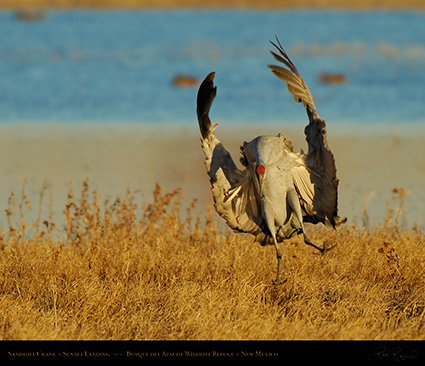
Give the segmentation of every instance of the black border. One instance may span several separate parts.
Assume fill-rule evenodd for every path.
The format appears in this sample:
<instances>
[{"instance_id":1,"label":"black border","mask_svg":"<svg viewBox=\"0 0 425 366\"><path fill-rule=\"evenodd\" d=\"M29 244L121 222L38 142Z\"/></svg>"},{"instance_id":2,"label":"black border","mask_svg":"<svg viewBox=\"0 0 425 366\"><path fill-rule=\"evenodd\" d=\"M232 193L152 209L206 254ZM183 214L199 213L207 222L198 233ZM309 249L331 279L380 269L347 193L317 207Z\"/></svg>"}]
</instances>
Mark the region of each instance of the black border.
<instances>
[{"instance_id":1,"label":"black border","mask_svg":"<svg viewBox=\"0 0 425 366\"><path fill-rule=\"evenodd\" d=\"M0 363L8 365L19 363L40 361L44 363L69 361L75 364L79 363L109 361L121 364L126 363L136 363L152 361L159 362L182 362L225 361L252 361L264 363L277 362L282 365L297 363L317 363L343 365L350 363L359 365L372 364L425 365L425 341L420 341L0 341Z\"/></svg>"}]
</instances>

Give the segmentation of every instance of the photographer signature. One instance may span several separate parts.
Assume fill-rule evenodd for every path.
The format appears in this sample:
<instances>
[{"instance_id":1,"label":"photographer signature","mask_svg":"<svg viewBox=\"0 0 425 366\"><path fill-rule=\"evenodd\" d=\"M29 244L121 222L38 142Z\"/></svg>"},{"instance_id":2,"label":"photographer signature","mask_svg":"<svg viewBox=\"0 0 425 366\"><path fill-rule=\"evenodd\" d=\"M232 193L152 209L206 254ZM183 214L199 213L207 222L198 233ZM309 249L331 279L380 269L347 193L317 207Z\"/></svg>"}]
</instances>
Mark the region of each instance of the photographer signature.
<instances>
[{"instance_id":1,"label":"photographer signature","mask_svg":"<svg viewBox=\"0 0 425 366\"><path fill-rule=\"evenodd\" d=\"M417 349L413 349L410 353L404 353L401 347L396 347L388 348L385 346L381 346L374 349L369 355L369 360L375 359L379 359L383 362L389 360L394 360L398 362L402 362L409 359L417 359L419 356L419 352Z\"/></svg>"}]
</instances>

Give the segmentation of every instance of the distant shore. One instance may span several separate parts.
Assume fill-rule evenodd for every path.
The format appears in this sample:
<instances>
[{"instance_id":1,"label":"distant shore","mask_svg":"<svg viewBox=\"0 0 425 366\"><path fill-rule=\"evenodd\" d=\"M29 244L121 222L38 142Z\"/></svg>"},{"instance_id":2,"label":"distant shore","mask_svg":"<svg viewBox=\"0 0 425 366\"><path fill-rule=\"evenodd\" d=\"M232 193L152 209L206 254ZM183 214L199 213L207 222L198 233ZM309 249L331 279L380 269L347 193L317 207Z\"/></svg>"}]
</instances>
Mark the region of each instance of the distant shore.
<instances>
[{"instance_id":1,"label":"distant shore","mask_svg":"<svg viewBox=\"0 0 425 366\"><path fill-rule=\"evenodd\" d=\"M75 125L43 124L0 125L0 151L2 155L0 191L0 209L4 210L7 206L8 198L12 191L19 199L24 182L27 199L35 206L31 213L36 216L39 193L44 183L48 186L46 205L51 195L53 206L53 215L61 219L70 185L75 192L79 192L85 179L89 179L91 189L97 189L101 200L125 195L126 188L138 192L146 202L151 202L155 183L159 183L166 193L181 187L185 207L198 198L197 211L205 213L205 204L211 200L210 188L204 166L196 120L191 126L142 125L111 124L103 125L80 124ZM340 185L339 205L341 215L348 216L350 225L362 225L366 219L369 225L382 225L389 209L404 215L403 219L410 229L415 223L424 227L425 174L423 133L410 134L400 129L374 129L375 133L368 129L364 134L360 128L337 126L328 122L328 139L336 160ZM261 134L275 134L280 131L291 138L297 151L301 148L306 149L303 127L287 126L239 128L220 123L216 132L217 136L232 155L235 162L239 164L239 145ZM393 192L393 188L403 188L407 193L404 203L399 202L398 195ZM0 227L5 225L6 216L0 215Z\"/></svg>"},{"instance_id":2,"label":"distant shore","mask_svg":"<svg viewBox=\"0 0 425 366\"><path fill-rule=\"evenodd\" d=\"M425 2L422 0L356 0L352 1L342 0L201 0L98 0L3 0L0 4L0 9L44 8L57 8L61 9L80 8L109 8L126 9L149 8L209 8L266 9L314 8L323 9L346 9L359 10L382 9L425 9Z\"/></svg>"}]
</instances>

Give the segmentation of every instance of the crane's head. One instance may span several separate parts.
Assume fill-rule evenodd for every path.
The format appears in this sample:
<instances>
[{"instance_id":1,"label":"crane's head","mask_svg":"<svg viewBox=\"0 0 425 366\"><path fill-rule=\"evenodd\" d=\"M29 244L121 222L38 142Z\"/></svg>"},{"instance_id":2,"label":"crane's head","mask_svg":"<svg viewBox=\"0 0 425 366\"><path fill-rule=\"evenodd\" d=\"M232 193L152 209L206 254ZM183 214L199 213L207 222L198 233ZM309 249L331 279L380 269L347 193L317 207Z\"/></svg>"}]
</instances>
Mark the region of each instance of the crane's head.
<instances>
[{"instance_id":1,"label":"crane's head","mask_svg":"<svg viewBox=\"0 0 425 366\"><path fill-rule=\"evenodd\" d=\"M241 161L243 165L248 166L255 172L256 180L259 184L258 188L261 190L264 181L266 180L267 172L272 166L276 166L281 160L285 149L285 139L280 135L276 136L260 136L249 142L245 142L242 148L243 157Z\"/></svg>"}]
</instances>

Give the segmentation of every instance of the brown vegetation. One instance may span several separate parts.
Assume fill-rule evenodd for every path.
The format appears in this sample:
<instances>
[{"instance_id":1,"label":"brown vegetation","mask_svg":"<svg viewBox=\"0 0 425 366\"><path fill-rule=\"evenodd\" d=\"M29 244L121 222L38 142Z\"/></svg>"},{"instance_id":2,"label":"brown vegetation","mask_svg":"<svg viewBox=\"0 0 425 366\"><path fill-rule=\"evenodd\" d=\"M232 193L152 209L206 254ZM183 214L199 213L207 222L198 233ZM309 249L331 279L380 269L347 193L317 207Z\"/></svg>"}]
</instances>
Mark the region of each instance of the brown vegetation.
<instances>
[{"instance_id":1,"label":"brown vegetation","mask_svg":"<svg viewBox=\"0 0 425 366\"><path fill-rule=\"evenodd\" d=\"M124 197L103 201L85 182L81 193L76 197L70 188L62 226L52 221L51 214L41 212L31 226L25 222L25 212L31 208L23 189L20 199L12 195L7 210L8 227L0 234L0 335L0 339L151 339L155 340L250 339L425 339L425 295L422 288L425 271L424 235L415 231L401 231L399 222L403 204L403 189L395 190L393 204L402 207L389 207L386 225L380 228L360 230L349 226L335 233L324 228L309 228L312 239L321 244L338 244L335 248L324 255L318 255L296 238L281 244L283 259L282 285L273 284L276 262L274 247L261 247L253 242L252 238L224 230L213 210L205 217L193 217L193 205L186 210L180 206L181 192L177 190L165 195L157 185L151 204L139 203L138 192L127 191ZM46 195L43 187L40 196L40 208Z\"/></svg>"},{"instance_id":2,"label":"brown vegetation","mask_svg":"<svg viewBox=\"0 0 425 366\"><path fill-rule=\"evenodd\" d=\"M347 82L347 78L345 75L341 74L321 73L318 78L319 82L326 84L343 84Z\"/></svg>"},{"instance_id":3,"label":"brown vegetation","mask_svg":"<svg viewBox=\"0 0 425 366\"><path fill-rule=\"evenodd\" d=\"M199 86L200 82L198 78L191 76L190 76L178 74L173 78L172 85L179 88L194 88Z\"/></svg>"}]
</instances>

